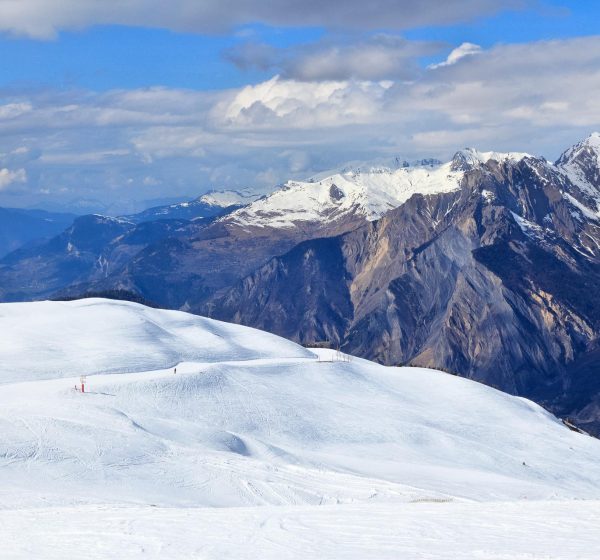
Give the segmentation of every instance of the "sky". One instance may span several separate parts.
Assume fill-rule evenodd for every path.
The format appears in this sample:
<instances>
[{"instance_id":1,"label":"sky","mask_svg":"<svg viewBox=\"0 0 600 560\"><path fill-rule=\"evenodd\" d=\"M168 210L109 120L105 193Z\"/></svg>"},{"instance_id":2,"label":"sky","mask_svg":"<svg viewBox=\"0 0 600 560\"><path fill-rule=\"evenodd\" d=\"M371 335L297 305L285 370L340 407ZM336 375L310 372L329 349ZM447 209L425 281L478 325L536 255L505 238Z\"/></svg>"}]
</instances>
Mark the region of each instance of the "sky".
<instances>
[{"instance_id":1,"label":"sky","mask_svg":"<svg viewBox=\"0 0 600 560\"><path fill-rule=\"evenodd\" d=\"M298 179L357 160L450 158L456 150L469 146L484 150L524 151L554 159L564 150L600 127L600 2L593 0L348 0L342 4L336 0L170 0L0 0L0 205L126 213L158 201L192 198L214 188L247 188L266 193L289 178Z\"/></svg>"}]
</instances>

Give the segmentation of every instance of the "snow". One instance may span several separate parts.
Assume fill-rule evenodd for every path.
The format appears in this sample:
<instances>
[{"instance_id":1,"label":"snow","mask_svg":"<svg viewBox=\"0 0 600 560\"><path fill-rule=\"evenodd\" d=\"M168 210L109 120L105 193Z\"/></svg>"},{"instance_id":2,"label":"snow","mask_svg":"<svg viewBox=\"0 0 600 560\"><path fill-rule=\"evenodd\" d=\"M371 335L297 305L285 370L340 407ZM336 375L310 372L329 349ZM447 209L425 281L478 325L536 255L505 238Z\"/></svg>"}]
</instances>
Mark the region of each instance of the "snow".
<instances>
[{"instance_id":1,"label":"snow","mask_svg":"<svg viewBox=\"0 0 600 560\"><path fill-rule=\"evenodd\" d=\"M186 559L287 560L293 559L346 560L597 560L600 547L600 502L530 502L483 504L417 503L392 506L383 504L342 506L212 509L133 507L108 508L104 507L48 508L16 511L0 511L0 525L3 536L2 549L13 559L43 558L57 560L76 558L80 560L110 558Z\"/></svg>"},{"instance_id":2,"label":"snow","mask_svg":"<svg viewBox=\"0 0 600 560\"><path fill-rule=\"evenodd\" d=\"M566 192L561 193L565 199L579 211L589 219L597 222L600 218L600 210L596 213L591 210L586 206L579 201L570 194ZM599 209L600 207L600 195L598 199ZM575 217L580 218L576 212Z\"/></svg>"},{"instance_id":3,"label":"snow","mask_svg":"<svg viewBox=\"0 0 600 560\"><path fill-rule=\"evenodd\" d=\"M151 309L133 303L93 299L70 302L0 304L0 533L9 558L135 558L140 557L211 558L581 558L599 544L600 498L600 441L568 430L560 421L527 399L513 397L477 383L433 370L385 367L363 360L337 361L335 351L307 349L267 333L179 312ZM85 394L74 389L83 373L88 374Z\"/></svg>"},{"instance_id":4,"label":"snow","mask_svg":"<svg viewBox=\"0 0 600 560\"><path fill-rule=\"evenodd\" d=\"M201 196L198 200L203 203L211 206L215 206L225 208L236 205L246 205L256 200L260 196L246 189L241 191L227 190L213 190Z\"/></svg>"},{"instance_id":5,"label":"snow","mask_svg":"<svg viewBox=\"0 0 600 560\"><path fill-rule=\"evenodd\" d=\"M511 212L512 216L519 226L522 232L529 237L534 239L543 240L544 238L544 229L539 225L524 218L513 212Z\"/></svg>"},{"instance_id":6,"label":"snow","mask_svg":"<svg viewBox=\"0 0 600 560\"><path fill-rule=\"evenodd\" d=\"M486 203L490 203L494 201L496 197L495 198L495 194L491 191L484 189L480 192L483 199L484 199Z\"/></svg>"},{"instance_id":7,"label":"snow","mask_svg":"<svg viewBox=\"0 0 600 560\"><path fill-rule=\"evenodd\" d=\"M133 222L132 222L126 218L122 217L115 217L101 214L93 213L95 214L90 214L103 223L111 223L129 225L133 225Z\"/></svg>"},{"instance_id":8,"label":"snow","mask_svg":"<svg viewBox=\"0 0 600 560\"><path fill-rule=\"evenodd\" d=\"M503 152L491 151L483 152L473 148L465 148L459 152L464 156L466 161L472 165L483 164L487 163L490 159L500 163L508 161L515 163L532 156L530 154L522 152Z\"/></svg>"},{"instance_id":9,"label":"snow","mask_svg":"<svg viewBox=\"0 0 600 560\"><path fill-rule=\"evenodd\" d=\"M0 369L0 385L25 380L51 379L85 374L140 371L170 367L181 361L201 360L205 362L259 358L302 357L313 356L310 352L281 338L260 331L174 311L158 310L130 303L91 298L69 302L49 302L0 304Z\"/></svg>"},{"instance_id":10,"label":"snow","mask_svg":"<svg viewBox=\"0 0 600 560\"><path fill-rule=\"evenodd\" d=\"M399 206L414 194L432 194L459 190L463 172L452 171L451 163L429 167L409 167L396 169L384 168L369 168L364 171L358 170L348 170L308 181L288 181L282 188L223 219L245 226L287 228L293 228L300 222L321 222L325 220L333 222L349 215L356 214L370 220L378 219L388 211Z\"/></svg>"},{"instance_id":11,"label":"snow","mask_svg":"<svg viewBox=\"0 0 600 560\"><path fill-rule=\"evenodd\" d=\"M371 221L381 218L388 211L401 205L415 194L430 195L458 190L465 171L456 169L452 162L442 163L435 160L424 160L411 165L406 163L401 166L398 159L393 166L375 165L365 163L346 166L340 170L321 173L306 181L288 181L281 188L226 217L222 221L235 223L244 227L270 227L288 229L300 226L304 223L332 223L356 215ZM471 148L459 152L470 167L484 164L491 160L516 163L531 155L524 153L481 152Z\"/></svg>"},{"instance_id":12,"label":"snow","mask_svg":"<svg viewBox=\"0 0 600 560\"><path fill-rule=\"evenodd\" d=\"M304 226L308 223L325 224L334 224L353 217L363 218L370 221L379 219L388 211L401 205L415 194L430 195L458 190L466 170L494 161L501 163L515 164L529 158L561 173L595 203L593 213L600 215L600 193L597 188L590 184L579 166L568 162L582 149L591 150L597 162L600 151L600 134L594 133L586 140L564 153L556 167L542 158L533 158L530 154L523 152L480 151L473 148L465 148L456 154L452 162L441 163L436 160L424 160L411 165L397 160L392 165L355 163L337 170L324 172L304 181L291 180L270 194L256 200L221 220L225 223L233 223L243 227L291 229ZM529 167L545 182L535 165ZM490 196L485 196L486 202L492 202Z\"/></svg>"},{"instance_id":13,"label":"snow","mask_svg":"<svg viewBox=\"0 0 600 560\"><path fill-rule=\"evenodd\" d=\"M594 132L587 137L587 138L565 151L560 158L559 162L566 164L576 158L580 154L585 151L590 152L597 156L600 152L600 132Z\"/></svg>"},{"instance_id":14,"label":"snow","mask_svg":"<svg viewBox=\"0 0 600 560\"><path fill-rule=\"evenodd\" d=\"M585 206L579 202L580 209L586 214L591 214L596 218L600 217L600 191L597 184L591 184L586 176L586 168L589 173L591 167L595 168L596 182L600 181L600 134L597 131L562 154L557 163L558 168L568 180L580 189L588 198L592 207ZM570 200L573 201L571 196Z\"/></svg>"}]
</instances>

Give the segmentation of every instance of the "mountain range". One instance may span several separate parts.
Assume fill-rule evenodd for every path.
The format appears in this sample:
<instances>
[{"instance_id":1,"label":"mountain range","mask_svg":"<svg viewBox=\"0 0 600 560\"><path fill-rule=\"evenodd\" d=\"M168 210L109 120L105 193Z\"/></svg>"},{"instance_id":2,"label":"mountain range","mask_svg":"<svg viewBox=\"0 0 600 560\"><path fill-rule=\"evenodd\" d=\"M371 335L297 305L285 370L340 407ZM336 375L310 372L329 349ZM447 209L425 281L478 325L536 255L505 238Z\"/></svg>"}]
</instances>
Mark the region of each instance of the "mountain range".
<instances>
[{"instance_id":1,"label":"mountain range","mask_svg":"<svg viewBox=\"0 0 600 560\"><path fill-rule=\"evenodd\" d=\"M397 161L391 166L355 166L302 181L289 181L268 196L227 205L215 205L211 214L204 199L190 206L173 205L127 217L83 216L49 242L13 252L0 260L0 296L5 302L124 289L163 306L191 311L267 330L305 344L323 343L341 347L344 351L390 365L407 364L440 368L534 400L592 432L600 433L600 237L600 135L594 134L564 152L555 163L525 154L460 150L449 163L426 160L411 164Z\"/></svg>"},{"instance_id":2,"label":"mountain range","mask_svg":"<svg viewBox=\"0 0 600 560\"><path fill-rule=\"evenodd\" d=\"M72 214L50 212L34 209L0 208L0 258L13 251L28 244L46 240L55 236L69 226L76 216Z\"/></svg>"}]
</instances>

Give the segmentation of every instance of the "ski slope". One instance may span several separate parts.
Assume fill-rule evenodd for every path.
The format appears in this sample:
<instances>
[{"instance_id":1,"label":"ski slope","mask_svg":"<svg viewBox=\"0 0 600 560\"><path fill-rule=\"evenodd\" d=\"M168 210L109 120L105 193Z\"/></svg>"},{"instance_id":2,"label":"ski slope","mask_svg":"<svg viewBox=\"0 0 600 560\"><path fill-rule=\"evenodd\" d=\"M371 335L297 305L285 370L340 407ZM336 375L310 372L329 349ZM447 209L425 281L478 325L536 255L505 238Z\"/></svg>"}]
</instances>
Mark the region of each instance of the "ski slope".
<instances>
[{"instance_id":1,"label":"ski slope","mask_svg":"<svg viewBox=\"0 0 600 560\"><path fill-rule=\"evenodd\" d=\"M0 385L9 382L77 376L87 374L132 372L171 367L182 361L217 362L227 360L244 360L262 358L311 357L312 353L284 339L257 330L211 320L175 311L157 310L124 302L91 299L71 302L48 302L0 304L0 369Z\"/></svg>"},{"instance_id":2,"label":"ski slope","mask_svg":"<svg viewBox=\"0 0 600 560\"><path fill-rule=\"evenodd\" d=\"M72 557L67 552L84 536L78 557L108 557L118 549L123 557L223 558L229 545L230 557L292 557L335 558L334 544L339 542L344 558L393 558L392 551L412 534L415 539L445 510L450 518L440 530L454 535L451 525L489 513L490 523L480 536L500 529L493 524L516 512L526 524L526 510L536 517L552 511L554 525L569 523L585 533L580 516L598 519L600 494L600 441L568 430L557 419L533 403L448 374L417 368L388 368L359 359L338 362L329 350L311 351L267 333L178 312L150 309L134 303L90 299L72 302L0 304L0 535L17 557ZM349 553L349 533L370 534L366 549L356 543L355 556ZM81 373L88 373L86 393L74 390ZM42 545L62 534L65 550ZM318 554L318 540L324 540L323 554ZM396 524L407 522L405 533ZM460 558L431 554L431 558ZM588 537L600 546L599 537Z\"/></svg>"},{"instance_id":3,"label":"ski slope","mask_svg":"<svg viewBox=\"0 0 600 560\"><path fill-rule=\"evenodd\" d=\"M6 558L63 560L67 558L86 560L105 558L131 559L278 560L597 560L599 550L600 502L595 501L543 502L447 503L376 504L210 509L197 508L111 507L36 508L19 512L0 510L0 531L4 532L2 546Z\"/></svg>"}]
</instances>

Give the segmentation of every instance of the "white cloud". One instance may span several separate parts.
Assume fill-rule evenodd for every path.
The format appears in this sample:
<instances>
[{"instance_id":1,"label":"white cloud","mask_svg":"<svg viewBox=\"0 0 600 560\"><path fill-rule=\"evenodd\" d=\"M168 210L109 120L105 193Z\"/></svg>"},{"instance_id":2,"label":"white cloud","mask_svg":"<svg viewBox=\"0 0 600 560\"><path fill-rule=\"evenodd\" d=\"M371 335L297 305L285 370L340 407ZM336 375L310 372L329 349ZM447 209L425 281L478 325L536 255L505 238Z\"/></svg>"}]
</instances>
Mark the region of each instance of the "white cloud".
<instances>
[{"instance_id":1,"label":"white cloud","mask_svg":"<svg viewBox=\"0 0 600 560\"><path fill-rule=\"evenodd\" d=\"M466 42L452 50L445 61L438 64L434 64L430 66L431 69L456 64L459 60L463 59L468 56L476 55L482 52L482 48L478 45Z\"/></svg>"},{"instance_id":2,"label":"white cloud","mask_svg":"<svg viewBox=\"0 0 600 560\"><path fill-rule=\"evenodd\" d=\"M50 40L62 29L79 29L93 25L112 24L162 28L178 31L213 33L241 25L258 22L279 26L321 26L337 28L384 29L404 29L417 26L450 24L492 14L503 9L518 8L527 4L533 4L532 0L446 0L442 3L437 0L375 0L368 2L361 0L348 0L342 5L336 0L279 0L275 2L260 0L171 0L167 3L162 0L62 0L56 3L45 0L0 0L0 30L15 35Z\"/></svg>"},{"instance_id":3,"label":"white cloud","mask_svg":"<svg viewBox=\"0 0 600 560\"><path fill-rule=\"evenodd\" d=\"M254 86L247 86L240 91L228 102L220 104L212 114L218 119L222 115L224 125L239 128L271 128L275 127L310 128L336 127L346 124L355 124L372 121L380 107L381 99L385 94L388 85L370 81L336 81L308 82L281 79L277 76L270 80Z\"/></svg>"},{"instance_id":4,"label":"white cloud","mask_svg":"<svg viewBox=\"0 0 600 560\"><path fill-rule=\"evenodd\" d=\"M40 163L45 164L54 165L58 164L77 165L97 164L114 158L120 156L127 156L131 155L131 150L125 149L116 149L112 150L85 152L75 153L71 150L64 152L58 152L48 151L39 158Z\"/></svg>"},{"instance_id":5,"label":"white cloud","mask_svg":"<svg viewBox=\"0 0 600 560\"><path fill-rule=\"evenodd\" d=\"M3 105L0 105L0 121L5 120L12 119L20 116L31 111L32 107L29 103L23 102L17 103L11 103Z\"/></svg>"},{"instance_id":6,"label":"white cloud","mask_svg":"<svg viewBox=\"0 0 600 560\"><path fill-rule=\"evenodd\" d=\"M25 169L19 169L13 171L7 168L0 168L0 191L5 190L15 184L20 183L25 183L27 180L27 175Z\"/></svg>"},{"instance_id":7,"label":"white cloud","mask_svg":"<svg viewBox=\"0 0 600 560\"><path fill-rule=\"evenodd\" d=\"M142 156L144 160L150 162L157 158L182 157L200 158L206 155L204 146L210 145L216 140L212 135L195 126L178 126L174 127L164 126L153 126L132 137L131 142L137 152Z\"/></svg>"}]
</instances>

